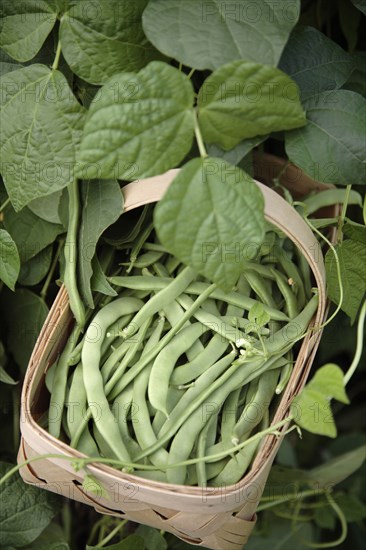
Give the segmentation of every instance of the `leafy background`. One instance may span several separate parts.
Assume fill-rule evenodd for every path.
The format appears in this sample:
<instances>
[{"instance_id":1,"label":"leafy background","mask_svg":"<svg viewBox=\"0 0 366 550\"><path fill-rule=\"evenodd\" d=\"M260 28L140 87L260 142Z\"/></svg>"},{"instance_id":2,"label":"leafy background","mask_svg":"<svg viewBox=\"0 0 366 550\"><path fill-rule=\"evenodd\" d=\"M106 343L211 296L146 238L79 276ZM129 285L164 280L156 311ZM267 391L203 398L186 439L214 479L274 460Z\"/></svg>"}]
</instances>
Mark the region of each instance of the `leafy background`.
<instances>
[{"instance_id":1,"label":"leafy background","mask_svg":"<svg viewBox=\"0 0 366 550\"><path fill-rule=\"evenodd\" d=\"M116 91L134 99L143 82L156 103L154 125L162 130L160 140L143 126L142 113L128 103L117 112L127 130L112 146L103 143L102 174L92 167L81 185L81 221L78 241L83 253L76 269L83 302L92 307L94 292L113 293L103 274L112 260L117 236L121 227L117 221L123 209L120 187L123 181L169 169L196 156L192 103L195 92L205 83L198 97L200 124L210 155L250 171L250 152L254 148L288 157L314 179L339 185L364 183L363 140L366 78L365 23L366 3L362 0L281 0L277 2L146 0L127 1L101 0L30 0L2 2L0 73L2 77L0 218L0 312L1 476L15 460L19 441L19 406L22 381L34 342L63 278L68 250L67 231L70 225L67 190L76 160L82 168L96 159L93 132L113 129L114 120L101 115L113 102ZM261 503L258 526L247 547L251 550L306 548L309 542L322 543L336 540L340 532L338 521L322 490L329 482L336 483L332 496L348 520L348 537L339 548L364 548L366 507L364 499L366 475L361 446L365 441L364 367L359 369L348 388L351 406L339 403L333 406L338 432L336 440L305 433L302 440L291 434L282 445ZM191 546L149 528L100 516L90 508L31 487L15 476L3 490L0 505L0 548L69 549L101 544L122 550L144 548L182 550ZM302 113L284 113L282 104L251 130L247 105L236 105L237 114L249 124L224 126L232 110L222 113L206 89L212 83L217 87L239 69L246 78L257 78L247 63L261 63L281 69L297 83L308 121L291 125L291 117ZM314 367L333 362L346 369L354 356L356 307L365 291L365 244L351 227L339 251L348 288L345 309L325 331ZM139 146L156 152L145 162L131 139L140 132L144 137ZM52 70L59 38L63 44L57 70ZM292 499L300 490L313 492L311 500ZM331 277L329 292L336 302L338 289ZM359 210L350 208L347 215L361 223ZM255 105L254 119L264 106L258 101ZM190 75L192 86L178 70ZM275 120L286 120L281 128ZM351 271L349 262L358 262ZM118 163L118 174L111 168ZM268 126L268 116L275 122Z\"/></svg>"}]
</instances>

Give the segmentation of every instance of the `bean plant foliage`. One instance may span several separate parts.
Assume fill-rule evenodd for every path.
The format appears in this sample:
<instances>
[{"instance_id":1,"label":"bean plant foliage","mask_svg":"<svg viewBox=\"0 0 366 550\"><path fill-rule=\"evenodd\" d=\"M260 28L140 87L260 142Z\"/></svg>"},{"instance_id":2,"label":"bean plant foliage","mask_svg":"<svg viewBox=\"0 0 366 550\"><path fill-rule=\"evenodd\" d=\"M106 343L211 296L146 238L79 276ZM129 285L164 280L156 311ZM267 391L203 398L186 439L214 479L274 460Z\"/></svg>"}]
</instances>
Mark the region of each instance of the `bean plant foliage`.
<instances>
[{"instance_id":1,"label":"bean plant foliage","mask_svg":"<svg viewBox=\"0 0 366 550\"><path fill-rule=\"evenodd\" d=\"M363 387L357 373L345 392L343 374L354 355L357 320L366 289L366 204L361 198L365 183L366 68L364 2L353 0L133 0L3 0L1 4L0 41L0 312L1 476L15 463L19 440L19 409L21 385L32 349L61 283L66 284L73 313L80 326L101 297L117 295L108 278L121 260L121 252L143 225L143 215L123 215L123 187L131 181L157 175L174 168L181 169L154 211L154 226L160 241L169 252L226 292L233 288L243 267L261 245L266 231L263 196L253 179L258 174L253 159L265 151L282 157L313 179L339 188L344 205L339 219L327 220L337 231L336 249L325 252L329 299L343 310L325 331L317 361L322 366L293 405L309 412L297 424L310 431L300 440L292 433L282 446L261 502L259 527L246 547L250 550L306 548L313 545L361 548L366 534L361 522L366 516L364 473L365 413L358 394ZM16 475L3 486L0 508L0 548L46 549L107 548L118 550L182 550L192 546L153 529L95 513L87 507L24 484ZM350 525L346 542L340 533L339 520ZM201 252L207 243L215 243L208 260ZM234 242L247 252L239 256L230 253ZM274 184L280 185L281 173L273 174ZM306 207L296 207L307 218Z\"/></svg>"}]
</instances>

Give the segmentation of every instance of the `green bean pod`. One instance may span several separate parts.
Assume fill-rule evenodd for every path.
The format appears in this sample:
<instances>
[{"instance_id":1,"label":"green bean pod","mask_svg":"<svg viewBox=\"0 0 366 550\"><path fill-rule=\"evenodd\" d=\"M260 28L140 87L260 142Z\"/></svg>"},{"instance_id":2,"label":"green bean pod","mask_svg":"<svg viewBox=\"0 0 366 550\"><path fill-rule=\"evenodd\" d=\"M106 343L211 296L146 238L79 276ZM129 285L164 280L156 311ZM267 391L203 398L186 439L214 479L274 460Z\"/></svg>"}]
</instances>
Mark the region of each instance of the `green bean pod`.
<instances>
[{"instance_id":1,"label":"green bean pod","mask_svg":"<svg viewBox=\"0 0 366 550\"><path fill-rule=\"evenodd\" d=\"M171 374L179 357L188 349L192 346L193 342L199 338L208 329L200 323L196 323L181 329L175 337L157 356L153 364L150 374L148 389L148 394L149 400L154 408L163 412L168 418L168 413L166 407L167 397L170 379Z\"/></svg>"}]
</instances>

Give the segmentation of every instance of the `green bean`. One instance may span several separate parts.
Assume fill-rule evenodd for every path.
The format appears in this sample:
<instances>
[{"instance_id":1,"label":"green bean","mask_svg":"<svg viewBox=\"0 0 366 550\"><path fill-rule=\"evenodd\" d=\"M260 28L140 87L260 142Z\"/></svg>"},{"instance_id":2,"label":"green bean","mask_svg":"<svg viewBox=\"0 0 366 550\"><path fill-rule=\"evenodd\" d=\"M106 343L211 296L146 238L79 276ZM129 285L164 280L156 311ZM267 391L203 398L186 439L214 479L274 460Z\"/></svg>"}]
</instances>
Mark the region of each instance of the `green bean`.
<instances>
[{"instance_id":1,"label":"green bean","mask_svg":"<svg viewBox=\"0 0 366 550\"><path fill-rule=\"evenodd\" d=\"M185 421L197 410L199 406L213 394L217 388L224 385L224 390L232 386L234 382L239 386L238 377L238 372L240 379L247 374L247 369L240 369L233 363L227 368L236 352L231 352L231 356L227 355L210 368L198 378L194 386L190 387L184 394L162 427L158 435L159 438L157 443L146 450L137 457L137 460L144 458L165 444L180 428ZM230 377L230 382L226 383Z\"/></svg>"},{"instance_id":2,"label":"green bean","mask_svg":"<svg viewBox=\"0 0 366 550\"><path fill-rule=\"evenodd\" d=\"M83 330L86 318L84 305L79 293L77 279L78 252L76 244L78 241L78 235L79 213L80 206L78 184L78 180L74 179L68 186L68 210L69 214L68 219L68 227L66 239L64 247L65 264L64 277L64 283L66 287L69 299L70 307L73 314L80 329Z\"/></svg>"},{"instance_id":3,"label":"green bean","mask_svg":"<svg viewBox=\"0 0 366 550\"><path fill-rule=\"evenodd\" d=\"M269 407L270 402L275 392L278 379L278 368L263 373L259 379L257 389L251 400L246 404L239 419L233 426L228 435L231 442L234 445L238 444L243 435L249 433L262 421L265 410Z\"/></svg>"},{"instance_id":4,"label":"green bean","mask_svg":"<svg viewBox=\"0 0 366 550\"><path fill-rule=\"evenodd\" d=\"M231 435L236 426L236 422L238 407L239 400L241 391L241 386L233 391L229 394L225 401L222 409L221 424L221 437L223 441L227 440L231 442Z\"/></svg>"},{"instance_id":5,"label":"green bean","mask_svg":"<svg viewBox=\"0 0 366 550\"><path fill-rule=\"evenodd\" d=\"M127 373L117 382L114 388L110 390L110 399L112 400L141 372L143 368L153 360L157 355L171 340L180 329L184 326L186 322L200 306L213 291L217 286L213 284L205 288L204 292L197 298L191 308L185 312L185 313L178 323L167 333L164 336L160 341L159 344L137 363L131 367Z\"/></svg>"},{"instance_id":6,"label":"green bean","mask_svg":"<svg viewBox=\"0 0 366 550\"><path fill-rule=\"evenodd\" d=\"M210 298L212 299L207 299L201 306L203 310L217 317L220 317L220 312L217 306L217 302L214 299Z\"/></svg>"},{"instance_id":7,"label":"green bean","mask_svg":"<svg viewBox=\"0 0 366 550\"><path fill-rule=\"evenodd\" d=\"M57 438L60 436L61 423L66 391L67 380L69 369L68 359L75 346L81 332L81 329L79 325L75 325L57 362L53 378L52 390L49 407L49 411L53 418L49 417L49 433Z\"/></svg>"},{"instance_id":8,"label":"green bean","mask_svg":"<svg viewBox=\"0 0 366 550\"><path fill-rule=\"evenodd\" d=\"M296 254L298 266L304 286L306 298L310 299L312 292L312 276L310 266L307 260L302 252L297 248Z\"/></svg>"},{"instance_id":9,"label":"green bean","mask_svg":"<svg viewBox=\"0 0 366 550\"><path fill-rule=\"evenodd\" d=\"M142 229L138 236L136 241L132 248L130 256L130 265L126 271L128 274L132 270L137 259L139 253L144 243L151 233L155 227L151 221L146 227Z\"/></svg>"},{"instance_id":10,"label":"green bean","mask_svg":"<svg viewBox=\"0 0 366 550\"><path fill-rule=\"evenodd\" d=\"M55 372L57 368L58 358L57 360L53 362L51 366L47 369L45 376L45 384L47 389L50 394L52 393L53 384Z\"/></svg>"},{"instance_id":11,"label":"green bean","mask_svg":"<svg viewBox=\"0 0 366 550\"><path fill-rule=\"evenodd\" d=\"M152 318L147 318L143 323L139 329L138 333L131 339L131 343L128 348L127 352L124 356L119 364L105 385L105 392L108 397L110 392L118 381L121 379L127 367L131 366L142 343L144 341L147 330L151 324Z\"/></svg>"},{"instance_id":12,"label":"green bean","mask_svg":"<svg viewBox=\"0 0 366 550\"><path fill-rule=\"evenodd\" d=\"M276 304L272 296L272 293L270 287L268 287L266 280L262 278L259 274L254 271L250 270L245 270L244 275L251 287L254 292L259 298L261 302L265 305L275 308Z\"/></svg>"},{"instance_id":13,"label":"green bean","mask_svg":"<svg viewBox=\"0 0 366 550\"><path fill-rule=\"evenodd\" d=\"M135 407L135 412L132 412L132 419L137 413L139 414L138 408L133 399L133 386L131 383L113 402L112 410L119 427L121 437L126 447L129 454L132 458L139 453L140 448L137 442L132 438L128 428L128 415Z\"/></svg>"},{"instance_id":14,"label":"green bean","mask_svg":"<svg viewBox=\"0 0 366 550\"><path fill-rule=\"evenodd\" d=\"M172 374L171 381L172 385L182 385L190 382L202 374L207 368L218 360L228 348L228 342L219 334L215 334L200 354L191 361L175 368Z\"/></svg>"},{"instance_id":15,"label":"green bean","mask_svg":"<svg viewBox=\"0 0 366 550\"><path fill-rule=\"evenodd\" d=\"M234 484L240 481L252 461L259 444L259 441L253 441L237 453L226 463L224 467L218 475L210 481L210 486L217 487L226 487Z\"/></svg>"},{"instance_id":16,"label":"green bean","mask_svg":"<svg viewBox=\"0 0 366 550\"><path fill-rule=\"evenodd\" d=\"M155 262L160 260L160 259L164 254L164 252L160 251L149 251L137 257L133 263L133 267L139 269L151 266ZM129 262L124 262L119 265L125 266L127 266L131 265L131 261ZM128 269L127 272L129 272Z\"/></svg>"},{"instance_id":17,"label":"green bean","mask_svg":"<svg viewBox=\"0 0 366 550\"><path fill-rule=\"evenodd\" d=\"M164 289L171 282L175 279L164 277L166 278L149 277L145 276L125 277L120 276L118 277L110 277L109 282L118 286L123 286L127 288L138 289L144 288L153 291ZM217 288L211 294L212 298L237 306L249 311L257 301L242 294L235 292L229 292L227 293ZM207 283L201 282L194 282L183 291L187 294L191 294L200 296L208 287ZM270 315L272 319L282 321L288 321L288 315L277 309L264 304L263 309Z\"/></svg>"},{"instance_id":18,"label":"green bean","mask_svg":"<svg viewBox=\"0 0 366 550\"><path fill-rule=\"evenodd\" d=\"M82 364L80 362L77 366L72 376L71 384L67 402L66 405L68 409L67 412L67 424L70 435L70 439L72 439L79 425L83 420L86 414L86 405L87 401L83 378ZM88 456L99 456L99 451L89 431L88 425L86 427L76 448L81 452Z\"/></svg>"},{"instance_id":19,"label":"green bean","mask_svg":"<svg viewBox=\"0 0 366 550\"><path fill-rule=\"evenodd\" d=\"M194 279L196 275L190 267L187 267L163 289L149 300L138 312L132 321L123 332L124 332L125 337L132 336L146 319L151 317L179 296Z\"/></svg>"},{"instance_id":20,"label":"green bean","mask_svg":"<svg viewBox=\"0 0 366 550\"><path fill-rule=\"evenodd\" d=\"M197 457L204 457L206 453L206 448L208 435L210 431L217 421L218 414L211 416L206 424L202 429L198 437L197 446ZM196 467L197 479L197 485L203 487L207 485L207 477L206 464L204 460L197 462Z\"/></svg>"},{"instance_id":21,"label":"green bean","mask_svg":"<svg viewBox=\"0 0 366 550\"><path fill-rule=\"evenodd\" d=\"M179 357L188 349L192 346L193 342L199 338L208 329L200 323L196 323L181 329L175 337L156 357L151 370L150 375L148 389L148 396L150 402L154 408L163 412L167 416L166 404L170 378L172 372Z\"/></svg>"},{"instance_id":22,"label":"green bean","mask_svg":"<svg viewBox=\"0 0 366 550\"><path fill-rule=\"evenodd\" d=\"M167 401L167 410L169 414L174 408L180 400L182 398L183 390L178 390L177 388L171 387L168 394ZM164 424L167 418L165 414L160 411L156 411L154 418L152 422L152 427L155 434L157 436L160 430Z\"/></svg>"},{"instance_id":23,"label":"green bean","mask_svg":"<svg viewBox=\"0 0 366 550\"><path fill-rule=\"evenodd\" d=\"M169 322L172 326L176 325L181 317L184 315L184 311L178 303L174 300L166 305L163 310ZM203 350L203 346L199 339L196 340L188 350L186 350L187 357L191 360ZM158 263L154 264L154 269L160 277L168 276L169 274L164 266ZM190 325L190 320L187 320L186 325Z\"/></svg>"},{"instance_id":24,"label":"green bean","mask_svg":"<svg viewBox=\"0 0 366 550\"><path fill-rule=\"evenodd\" d=\"M268 338L264 340L267 356L280 353L285 354L293 345L297 341L303 336L311 320L317 309L319 299L317 294L315 294L300 313L288 323ZM247 354L243 353L236 361L238 363L243 363L247 362ZM254 346L261 350L261 346L256 344Z\"/></svg>"},{"instance_id":25,"label":"green bean","mask_svg":"<svg viewBox=\"0 0 366 550\"><path fill-rule=\"evenodd\" d=\"M87 330L87 338L84 344L82 352L82 358L84 382L89 407L93 406L91 413L94 418L94 422L98 424L98 432L119 460L129 462L130 458L126 448L121 439L119 433L119 429L114 420L114 416L110 409L108 401L104 391L104 387L103 378L99 368L99 364L101 356L101 344L110 325L115 322L118 318L128 314L140 307L140 301L132 298L121 298L108 304L97 313ZM93 325L99 328L100 334L100 338L94 343Z\"/></svg>"},{"instance_id":26,"label":"green bean","mask_svg":"<svg viewBox=\"0 0 366 550\"><path fill-rule=\"evenodd\" d=\"M234 362L210 387L202 392L199 397L189 403L181 417L178 423L179 427L170 445L169 454L169 464L185 461L189 457L198 434L211 415L219 411L228 395L239 387L245 382L248 375L248 369L240 369ZM167 469L168 481L172 483L184 484L186 476L186 467L182 466L178 468ZM159 444L166 439L166 434L163 434L165 424L159 434ZM149 456L146 452L137 456L135 460L141 460L142 456ZM173 411L166 423L167 425L173 416ZM202 418L205 409L206 415L206 419ZM212 410L212 403L216 405ZM185 395L186 395L192 390L188 390Z\"/></svg>"},{"instance_id":27,"label":"green bean","mask_svg":"<svg viewBox=\"0 0 366 550\"><path fill-rule=\"evenodd\" d=\"M277 285L281 293L285 300L286 308L286 312L291 320L299 314L299 310L295 294L293 293L292 288L289 284L287 279L283 274L276 270L272 269L273 274L275 278Z\"/></svg>"},{"instance_id":28,"label":"green bean","mask_svg":"<svg viewBox=\"0 0 366 550\"><path fill-rule=\"evenodd\" d=\"M247 340L248 338L246 334L242 333L239 329L235 329L230 325L226 324L221 317L218 318L211 314L201 309L196 310L193 316L201 323L215 332L219 334L229 342L231 342L236 345L238 340ZM185 310L192 306L193 300L189 297L184 294L177 298L178 303L182 305Z\"/></svg>"},{"instance_id":29,"label":"green bean","mask_svg":"<svg viewBox=\"0 0 366 550\"><path fill-rule=\"evenodd\" d=\"M156 436L150 422L150 417L146 400L146 392L150 374L152 367L152 362L142 371L137 375L133 383L133 400L136 405L138 412L138 416L133 423L133 427L137 441L141 449L147 448L156 441ZM160 320L144 349L142 356L145 356L152 349L156 346L160 339L162 332L163 324ZM168 453L164 449L160 449L149 457L152 463L163 470L168 463Z\"/></svg>"},{"instance_id":30,"label":"green bean","mask_svg":"<svg viewBox=\"0 0 366 550\"><path fill-rule=\"evenodd\" d=\"M292 262L287 253L283 249L278 247L274 247L273 252L274 257L278 262L282 268L287 277L292 283L293 289L297 297L299 309L303 308L305 304L306 300L304 284L301 276L296 265Z\"/></svg>"},{"instance_id":31,"label":"green bean","mask_svg":"<svg viewBox=\"0 0 366 550\"><path fill-rule=\"evenodd\" d=\"M288 382L292 373L293 367L293 358L291 349L288 353L287 351L286 358L287 362L285 363L281 369L280 376L275 392L278 395L282 393Z\"/></svg>"}]
</instances>

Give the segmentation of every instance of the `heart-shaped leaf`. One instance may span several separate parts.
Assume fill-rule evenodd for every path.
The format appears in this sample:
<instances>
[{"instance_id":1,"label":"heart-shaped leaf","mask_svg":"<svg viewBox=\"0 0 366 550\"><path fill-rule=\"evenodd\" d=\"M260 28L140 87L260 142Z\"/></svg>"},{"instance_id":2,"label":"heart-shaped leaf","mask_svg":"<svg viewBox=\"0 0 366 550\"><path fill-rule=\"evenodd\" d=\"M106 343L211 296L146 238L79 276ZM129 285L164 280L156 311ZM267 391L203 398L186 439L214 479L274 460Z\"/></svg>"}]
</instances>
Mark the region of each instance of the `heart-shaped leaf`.
<instances>
[{"instance_id":1,"label":"heart-shaped leaf","mask_svg":"<svg viewBox=\"0 0 366 550\"><path fill-rule=\"evenodd\" d=\"M0 121L1 125L0 148L2 157L1 170L6 188L14 208L18 211L35 198L50 194L68 185L73 179L75 149L81 136L81 128L84 118L84 110L74 96L64 75L58 71L53 71L44 65L36 64L6 74L1 79Z\"/></svg>"},{"instance_id":2,"label":"heart-shaped leaf","mask_svg":"<svg viewBox=\"0 0 366 550\"><path fill-rule=\"evenodd\" d=\"M300 88L301 95L301 99L305 100L318 95L321 92L340 88L347 80L350 76L355 66L352 57L339 46L313 27L297 27L291 34L290 38L281 57L279 66L282 70L293 78Z\"/></svg>"},{"instance_id":3,"label":"heart-shaped leaf","mask_svg":"<svg viewBox=\"0 0 366 550\"><path fill-rule=\"evenodd\" d=\"M104 178L133 180L137 177L146 177L161 173L177 165L185 156L191 148L194 130L193 89L190 81L185 75L173 67L161 62L152 62L138 73L121 73L109 80L103 87L99 96L92 102L84 129L79 158L81 164L80 171L85 179Z\"/></svg>"},{"instance_id":4,"label":"heart-shaped leaf","mask_svg":"<svg viewBox=\"0 0 366 550\"><path fill-rule=\"evenodd\" d=\"M57 19L58 9L58 4L57 0L27 0L26 2L19 0L3 2L1 8L1 19L0 46L3 50L13 58L20 62L28 61L34 57L40 49L54 26Z\"/></svg>"},{"instance_id":5,"label":"heart-shaped leaf","mask_svg":"<svg viewBox=\"0 0 366 550\"><path fill-rule=\"evenodd\" d=\"M78 0L78 2L73 2L68 10L62 14L60 28L60 36L63 54L72 71L88 82L94 84L103 84L111 77L118 72L139 70L152 60L162 57L147 40L142 29L141 15L147 4L148 0L93 0Z\"/></svg>"},{"instance_id":6,"label":"heart-shaped leaf","mask_svg":"<svg viewBox=\"0 0 366 550\"><path fill-rule=\"evenodd\" d=\"M148 5L143 15L143 27L148 38L160 51L190 67L213 70L234 60L242 59L276 66L291 31L298 19L300 12L300 2L296 0L250 0L237 0L233 2L224 2L220 0L152 0Z\"/></svg>"},{"instance_id":7,"label":"heart-shaped leaf","mask_svg":"<svg viewBox=\"0 0 366 550\"><path fill-rule=\"evenodd\" d=\"M0 229L0 280L4 282L13 291L19 274L20 268L20 260L17 247L14 241L8 232L4 229Z\"/></svg>"},{"instance_id":8,"label":"heart-shaped leaf","mask_svg":"<svg viewBox=\"0 0 366 550\"><path fill-rule=\"evenodd\" d=\"M299 100L298 88L295 82L283 72L276 68L244 61L235 61L218 69L210 76L206 80L200 90L198 99L199 115L199 123L205 141L217 144L226 150L230 149L246 138L252 138L259 135L265 135L273 131L283 130L296 128L306 123L305 114Z\"/></svg>"},{"instance_id":9,"label":"heart-shaped leaf","mask_svg":"<svg viewBox=\"0 0 366 550\"><path fill-rule=\"evenodd\" d=\"M333 92L324 92L304 103L307 114L307 126L286 133L285 144L287 154L292 162L301 168L314 179L322 182L346 185L351 184L365 184L364 133L366 121L366 100L358 94L347 90L337 90Z\"/></svg>"},{"instance_id":10,"label":"heart-shaped leaf","mask_svg":"<svg viewBox=\"0 0 366 550\"><path fill-rule=\"evenodd\" d=\"M229 291L237 281L246 261L256 255L265 233L264 206L263 195L250 176L237 167L217 158L205 159L194 159L187 163L173 181L163 198L155 207L155 224L159 238L167 249L195 270L216 283L223 289Z\"/></svg>"},{"instance_id":11,"label":"heart-shaped leaf","mask_svg":"<svg viewBox=\"0 0 366 550\"><path fill-rule=\"evenodd\" d=\"M295 422L301 427L310 432L334 438L337 434L337 431L332 412L330 403L330 399L334 398L343 403L348 404L349 400L345 392L344 385L344 379L342 370L336 364L326 364L318 370L313 378L293 401L291 407L291 412L294 416Z\"/></svg>"}]
</instances>

